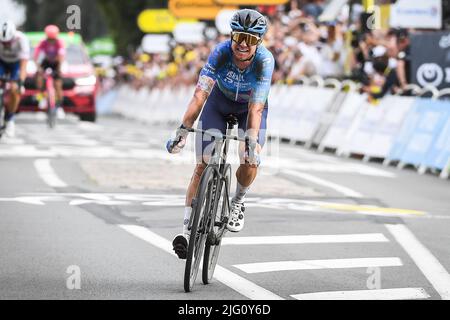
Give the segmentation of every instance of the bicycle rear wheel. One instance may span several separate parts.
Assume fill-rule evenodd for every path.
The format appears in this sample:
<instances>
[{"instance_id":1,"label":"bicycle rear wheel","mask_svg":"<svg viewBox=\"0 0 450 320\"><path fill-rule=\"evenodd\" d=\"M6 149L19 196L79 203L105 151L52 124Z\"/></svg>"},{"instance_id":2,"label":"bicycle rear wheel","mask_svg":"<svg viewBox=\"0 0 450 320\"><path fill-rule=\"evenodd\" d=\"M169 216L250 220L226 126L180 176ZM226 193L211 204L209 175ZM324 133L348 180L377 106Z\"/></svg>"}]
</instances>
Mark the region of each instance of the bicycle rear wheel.
<instances>
[{"instance_id":1,"label":"bicycle rear wheel","mask_svg":"<svg viewBox=\"0 0 450 320\"><path fill-rule=\"evenodd\" d=\"M199 185L191 219L192 219L192 223L190 231L190 236L186 261L184 277L184 290L187 292L191 292L196 279L206 240L208 229L207 230L211 200L211 191L215 176L216 176L214 169L212 167L208 166L203 173Z\"/></svg>"},{"instance_id":2,"label":"bicycle rear wheel","mask_svg":"<svg viewBox=\"0 0 450 320\"><path fill-rule=\"evenodd\" d=\"M218 191L215 196L215 200L213 201L214 209L211 213L212 221L208 235L203 259L202 276L202 280L205 285L211 283L217 262L220 250L223 231L226 226L229 210L228 205L228 198L231 180L231 165L226 163L224 170L224 180L221 180L217 185L217 189ZM213 222L218 222L218 225L217 225Z\"/></svg>"}]
</instances>

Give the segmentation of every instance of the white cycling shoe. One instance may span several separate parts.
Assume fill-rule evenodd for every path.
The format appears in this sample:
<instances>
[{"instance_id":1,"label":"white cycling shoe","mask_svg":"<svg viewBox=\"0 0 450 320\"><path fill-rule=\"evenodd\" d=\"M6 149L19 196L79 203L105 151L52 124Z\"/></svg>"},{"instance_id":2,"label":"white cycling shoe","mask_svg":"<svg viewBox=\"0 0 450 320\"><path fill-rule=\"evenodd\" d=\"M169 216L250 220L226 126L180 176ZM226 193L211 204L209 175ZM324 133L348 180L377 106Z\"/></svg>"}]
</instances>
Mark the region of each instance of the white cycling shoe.
<instances>
[{"instance_id":1,"label":"white cycling shoe","mask_svg":"<svg viewBox=\"0 0 450 320\"><path fill-rule=\"evenodd\" d=\"M11 138L15 137L15 122L13 121L7 121L5 126L5 134L6 136Z\"/></svg>"},{"instance_id":2,"label":"white cycling shoe","mask_svg":"<svg viewBox=\"0 0 450 320\"><path fill-rule=\"evenodd\" d=\"M231 211L229 219L227 225L227 229L232 232L238 232L242 230L244 226L244 212L245 210L244 203L236 202L232 199L231 202Z\"/></svg>"},{"instance_id":3,"label":"white cycling shoe","mask_svg":"<svg viewBox=\"0 0 450 320\"><path fill-rule=\"evenodd\" d=\"M56 113L57 119L61 120L65 119L66 115L64 109L62 107L58 107L56 110Z\"/></svg>"}]
</instances>

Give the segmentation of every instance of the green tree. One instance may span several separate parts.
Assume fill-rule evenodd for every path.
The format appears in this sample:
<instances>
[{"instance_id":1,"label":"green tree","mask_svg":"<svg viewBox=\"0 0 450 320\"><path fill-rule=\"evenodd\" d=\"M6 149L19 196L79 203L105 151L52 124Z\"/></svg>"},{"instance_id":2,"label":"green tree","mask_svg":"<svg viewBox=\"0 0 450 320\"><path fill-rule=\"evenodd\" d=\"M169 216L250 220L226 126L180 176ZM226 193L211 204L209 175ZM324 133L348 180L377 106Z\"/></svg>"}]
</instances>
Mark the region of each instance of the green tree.
<instances>
[{"instance_id":1,"label":"green tree","mask_svg":"<svg viewBox=\"0 0 450 320\"><path fill-rule=\"evenodd\" d=\"M67 31L66 21L69 16L66 11L69 5L78 5L81 10L81 28L79 31L85 41L90 41L95 38L100 36L111 35L115 43L118 53L122 55L127 55L134 51L139 45L144 34L140 31L137 25L137 17L142 10L149 8L167 8L168 0L135 0L131 1L115 0L61 0L57 1L51 0L14 0L17 2L26 6L26 20L23 26L24 31L38 31L43 30L46 25L53 24L59 26L62 31Z\"/></svg>"},{"instance_id":2,"label":"green tree","mask_svg":"<svg viewBox=\"0 0 450 320\"><path fill-rule=\"evenodd\" d=\"M24 5L26 8L26 20L22 28L26 31L41 31L49 24L54 24L58 26L61 31L69 31L66 25L66 21L69 16L67 13L67 8L71 5L76 5L80 7L81 13L81 29L77 30L82 36L85 41L90 41L95 38L100 36L104 36L108 34L107 24L102 13L99 9L96 1L88 0L61 0L57 1L51 0L14 0L17 2Z\"/></svg>"},{"instance_id":3,"label":"green tree","mask_svg":"<svg viewBox=\"0 0 450 320\"><path fill-rule=\"evenodd\" d=\"M167 8L167 0L136 0L132 1L114 0L97 0L97 3L106 21L111 35L116 45L118 53L124 55L129 55L140 45L143 34L139 29L137 25L137 18L140 12L149 8Z\"/></svg>"}]
</instances>

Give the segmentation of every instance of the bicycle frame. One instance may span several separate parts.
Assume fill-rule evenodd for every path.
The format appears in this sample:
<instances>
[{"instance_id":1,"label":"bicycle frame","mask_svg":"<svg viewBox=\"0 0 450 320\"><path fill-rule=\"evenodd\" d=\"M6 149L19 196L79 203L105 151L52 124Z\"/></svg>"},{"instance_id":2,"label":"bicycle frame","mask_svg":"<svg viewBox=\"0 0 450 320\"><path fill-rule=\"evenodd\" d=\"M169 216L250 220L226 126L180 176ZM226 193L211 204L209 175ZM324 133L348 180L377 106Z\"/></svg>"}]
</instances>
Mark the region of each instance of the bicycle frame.
<instances>
[{"instance_id":1,"label":"bicycle frame","mask_svg":"<svg viewBox=\"0 0 450 320\"><path fill-rule=\"evenodd\" d=\"M56 96L56 91L54 83L54 77L53 79L52 69L48 68L44 71L44 77L45 85L47 96L47 110L48 124L51 129L55 126Z\"/></svg>"},{"instance_id":2,"label":"bicycle frame","mask_svg":"<svg viewBox=\"0 0 450 320\"><path fill-rule=\"evenodd\" d=\"M54 84L54 80L51 69L49 68L45 70L44 74L44 78L46 85L46 91L48 95L48 99L49 103L48 108L54 109L56 105L56 92Z\"/></svg>"},{"instance_id":3,"label":"bicycle frame","mask_svg":"<svg viewBox=\"0 0 450 320\"><path fill-rule=\"evenodd\" d=\"M208 162L207 166L211 166L216 173L220 180L224 181L226 185L226 198L228 209L230 206L230 201L228 191L228 182L227 182L223 172L225 168L226 160L229 147L229 141L234 140L243 142L247 142L245 138L241 138L233 135L210 132L193 128L187 128L188 131L197 133L206 134L214 138L214 146L212 154ZM218 204L217 200L213 205L213 211L216 212ZM220 237L225 233L226 229L221 226L221 230ZM192 218L188 227L190 229L192 225ZM231 129L233 128L227 128L227 131Z\"/></svg>"}]
</instances>

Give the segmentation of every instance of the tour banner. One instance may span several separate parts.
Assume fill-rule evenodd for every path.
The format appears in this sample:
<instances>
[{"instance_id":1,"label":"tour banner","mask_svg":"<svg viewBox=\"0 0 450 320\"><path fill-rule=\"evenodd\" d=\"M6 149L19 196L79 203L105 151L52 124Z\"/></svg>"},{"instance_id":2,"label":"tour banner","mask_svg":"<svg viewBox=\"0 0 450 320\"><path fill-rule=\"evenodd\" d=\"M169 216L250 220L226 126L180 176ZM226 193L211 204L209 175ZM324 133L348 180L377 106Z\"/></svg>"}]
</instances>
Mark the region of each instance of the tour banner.
<instances>
[{"instance_id":1,"label":"tour banner","mask_svg":"<svg viewBox=\"0 0 450 320\"><path fill-rule=\"evenodd\" d=\"M450 31L446 31L442 32L422 33L419 34L411 35L411 76L412 82L421 86L433 86L439 89L441 89L450 87Z\"/></svg>"}]
</instances>

